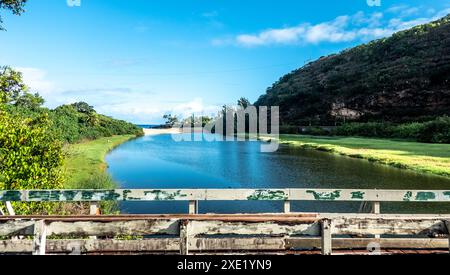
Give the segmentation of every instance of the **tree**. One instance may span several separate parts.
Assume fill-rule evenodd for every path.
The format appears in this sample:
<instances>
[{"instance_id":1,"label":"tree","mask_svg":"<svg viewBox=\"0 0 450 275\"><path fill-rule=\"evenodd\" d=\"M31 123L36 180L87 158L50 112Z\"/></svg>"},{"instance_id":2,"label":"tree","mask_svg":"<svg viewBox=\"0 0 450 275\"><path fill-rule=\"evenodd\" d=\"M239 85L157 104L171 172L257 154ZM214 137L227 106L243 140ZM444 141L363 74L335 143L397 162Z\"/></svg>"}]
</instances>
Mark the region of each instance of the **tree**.
<instances>
[{"instance_id":1,"label":"tree","mask_svg":"<svg viewBox=\"0 0 450 275\"><path fill-rule=\"evenodd\" d=\"M15 102L20 95L24 93L27 89L26 85L22 82L22 74L14 70L8 66L0 66L0 103L10 103Z\"/></svg>"},{"instance_id":2,"label":"tree","mask_svg":"<svg viewBox=\"0 0 450 275\"><path fill-rule=\"evenodd\" d=\"M95 113L93 106L91 106L85 102L77 102L70 105L73 106L77 111L77 112L86 114Z\"/></svg>"},{"instance_id":3,"label":"tree","mask_svg":"<svg viewBox=\"0 0 450 275\"><path fill-rule=\"evenodd\" d=\"M29 92L29 88L23 83L22 73L15 70L8 66L0 67L0 103L8 104L13 105L20 107L24 107L28 109L35 110L44 104L44 100L38 93L32 94Z\"/></svg>"},{"instance_id":4,"label":"tree","mask_svg":"<svg viewBox=\"0 0 450 275\"><path fill-rule=\"evenodd\" d=\"M168 127L173 127L177 122L178 124L179 120L177 116L172 116L172 114L167 114L169 115L165 115L164 114L163 119L167 120L165 122L165 126Z\"/></svg>"},{"instance_id":5,"label":"tree","mask_svg":"<svg viewBox=\"0 0 450 275\"><path fill-rule=\"evenodd\" d=\"M26 5L27 0L0 0L0 10L4 9L6 10L10 10L13 14L17 15L21 15L25 10L24 9L25 3ZM0 30L5 30L2 26L3 20L2 22L2 18L0 15Z\"/></svg>"},{"instance_id":6,"label":"tree","mask_svg":"<svg viewBox=\"0 0 450 275\"><path fill-rule=\"evenodd\" d=\"M237 104L238 102L238 106L244 109L248 108L247 107L252 105L248 99L243 97L242 97L238 100Z\"/></svg>"}]
</instances>

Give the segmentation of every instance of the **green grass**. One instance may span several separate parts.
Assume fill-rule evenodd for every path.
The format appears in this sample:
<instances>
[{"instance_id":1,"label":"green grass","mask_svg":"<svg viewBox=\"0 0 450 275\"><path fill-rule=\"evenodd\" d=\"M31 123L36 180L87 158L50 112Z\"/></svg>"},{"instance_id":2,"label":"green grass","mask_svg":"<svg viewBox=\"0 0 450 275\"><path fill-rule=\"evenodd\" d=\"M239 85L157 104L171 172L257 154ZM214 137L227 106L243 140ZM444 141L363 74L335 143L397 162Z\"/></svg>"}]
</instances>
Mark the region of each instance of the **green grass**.
<instances>
[{"instance_id":1,"label":"green grass","mask_svg":"<svg viewBox=\"0 0 450 275\"><path fill-rule=\"evenodd\" d=\"M330 152L346 156L368 160L374 162L405 169L413 170L418 172L438 175L450 178L450 144L430 144L414 142L410 142L402 140L381 139L350 137L323 137L292 135L280 135L280 142L296 146Z\"/></svg>"},{"instance_id":2,"label":"green grass","mask_svg":"<svg viewBox=\"0 0 450 275\"><path fill-rule=\"evenodd\" d=\"M81 143L68 145L65 149L66 156L65 160L64 169L66 173L65 189L105 189L116 188L116 185L109 175L105 172L107 165L104 159L107 153L119 145L136 137L133 135L124 135L122 136L118 136L102 138L96 140L83 142Z\"/></svg>"}]
</instances>

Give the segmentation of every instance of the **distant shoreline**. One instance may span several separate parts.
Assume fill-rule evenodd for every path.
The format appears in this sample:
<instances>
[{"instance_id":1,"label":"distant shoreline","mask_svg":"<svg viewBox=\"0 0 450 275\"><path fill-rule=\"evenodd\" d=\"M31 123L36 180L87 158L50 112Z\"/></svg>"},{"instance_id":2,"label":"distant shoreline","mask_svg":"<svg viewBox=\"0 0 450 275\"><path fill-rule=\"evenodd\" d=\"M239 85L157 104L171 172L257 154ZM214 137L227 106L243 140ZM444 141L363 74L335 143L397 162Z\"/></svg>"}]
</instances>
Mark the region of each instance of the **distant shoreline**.
<instances>
[{"instance_id":1,"label":"distant shoreline","mask_svg":"<svg viewBox=\"0 0 450 275\"><path fill-rule=\"evenodd\" d=\"M165 134L177 134L181 133L182 130L178 128L157 129L155 129L143 128L143 129L145 136L149 136Z\"/></svg>"}]
</instances>

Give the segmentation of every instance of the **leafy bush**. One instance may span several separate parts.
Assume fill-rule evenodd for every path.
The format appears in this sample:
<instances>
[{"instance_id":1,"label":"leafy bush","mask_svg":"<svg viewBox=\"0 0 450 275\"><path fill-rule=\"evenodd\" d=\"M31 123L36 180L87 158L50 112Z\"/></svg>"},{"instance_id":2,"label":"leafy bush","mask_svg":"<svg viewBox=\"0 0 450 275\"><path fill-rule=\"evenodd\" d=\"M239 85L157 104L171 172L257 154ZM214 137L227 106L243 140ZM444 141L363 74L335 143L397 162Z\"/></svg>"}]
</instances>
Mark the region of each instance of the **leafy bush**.
<instances>
[{"instance_id":1,"label":"leafy bush","mask_svg":"<svg viewBox=\"0 0 450 275\"><path fill-rule=\"evenodd\" d=\"M298 126L284 125L280 125L280 133L285 134L298 134L300 133L299 128Z\"/></svg>"},{"instance_id":2,"label":"leafy bush","mask_svg":"<svg viewBox=\"0 0 450 275\"><path fill-rule=\"evenodd\" d=\"M394 126L389 123L381 123L372 122L368 123L351 123L345 124L336 128L335 133L336 135L349 136L353 136L376 137L391 137L394 131Z\"/></svg>"},{"instance_id":3,"label":"leafy bush","mask_svg":"<svg viewBox=\"0 0 450 275\"><path fill-rule=\"evenodd\" d=\"M308 128L304 129L303 134L319 136L325 136L330 135L330 131L327 130L319 127L306 127Z\"/></svg>"},{"instance_id":4,"label":"leafy bush","mask_svg":"<svg viewBox=\"0 0 450 275\"><path fill-rule=\"evenodd\" d=\"M63 160L62 145L50 131L51 122L46 115L33 119L23 119L17 116L13 116L1 109L5 109L0 105L0 190L43 189L60 189L63 185L63 177L61 168ZM17 214L47 213L53 208L50 204L20 203L14 203Z\"/></svg>"},{"instance_id":5,"label":"leafy bush","mask_svg":"<svg viewBox=\"0 0 450 275\"><path fill-rule=\"evenodd\" d=\"M419 122L400 124L384 123L380 122L364 123L351 123L345 124L336 128L333 134L344 136L361 136L368 137L391 138L398 138L409 139L421 142L436 143L450 143L450 119L447 115L442 117L439 117L431 121L419 123Z\"/></svg>"},{"instance_id":6,"label":"leafy bush","mask_svg":"<svg viewBox=\"0 0 450 275\"><path fill-rule=\"evenodd\" d=\"M425 123L423 128L418 135L418 141L424 142L439 143L450 143L450 117L446 116L435 119L436 120Z\"/></svg>"},{"instance_id":7,"label":"leafy bush","mask_svg":"<svg viewBox=\"0 0 450 275\"><path fill-rule=\"evenodd\" d=\"M143 135L142 129L130 123L121 120L117 120L103 115L98 114L85 103L77 103L70 105L64 105L59 107L54 110L50 111L50 116L54 122L53 132L64 142L73 143L86 139L90 140L117 135L124 135L131 134L139 136Z\"/></svg>"}]
</instances>

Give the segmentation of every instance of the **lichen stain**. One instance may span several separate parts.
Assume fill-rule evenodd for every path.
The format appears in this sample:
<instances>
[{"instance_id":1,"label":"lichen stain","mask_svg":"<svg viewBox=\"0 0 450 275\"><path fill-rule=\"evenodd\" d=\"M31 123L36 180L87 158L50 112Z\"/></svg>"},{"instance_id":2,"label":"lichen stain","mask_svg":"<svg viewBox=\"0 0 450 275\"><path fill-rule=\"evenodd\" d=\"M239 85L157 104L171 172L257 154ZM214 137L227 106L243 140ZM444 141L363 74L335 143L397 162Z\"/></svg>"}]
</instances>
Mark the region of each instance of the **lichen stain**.
<instances>
[{"instance_id":1,"label":"lichen stain","mask_svg":"<svg viewBox=\"0 0 450 275\"><path fill-rule=\"evenodd\" d=\"M410 201L412 197L413 193L411 191L407 191L409 192L406 192L403 198L403 201Z\"/></svg>"},{"instance_id":2,"label":"lichen stain","mask_svg":"<svg viewBox=\"0 0 450 275\"><path fill-rule=\"evenodd\" d=\"M365 192L357 191L353 191L355 192L351 192L351 199L357 199L361 200L364 199Z\"/></svg>"},{"instance_id":3,"label":"lichen stain","mask_svg":"<svg viewBox=\"0 0 450 275\"><path fill-rule=\"evenodd\" d=\"M174 200L177 198L187 197L187 195L181 193L181 190L177 190L176 192L170 193L166 191L160 190L154 190L152 191L145 191L144 194L146 197L149 193L150 194L154 195L154 200L161 201L167 201Z\"/></svg>"},{"instance_id":4,"label":"lichen stain","mask_svg":"<svg viewBox=\"0 0 450 275\"><path fill-rule=\"evenodd\" d=\"M0 192L0 201L20 201L21 199L21 192L19 191L2 191L4 192Z\"/></svg>"},{"instance_id":5,"label":"lichen stain","mask_svg":"<svg viewBox=\"0 0 450 275\"><path fill-rule=\"evenodd\" d=\"M253 194L247 197L248 200L286 200L287 198L287 196L284 191L262 190L256 190Z\"/></svg>"},{"instance_id":6,"label":"lichen stain","mask_svg":"<svg viewBox=\"0 0 450 275\"><path fill-rule=\"evenodd\" d=\"M338 190L331 192L319 192L312 190L308 190L305 192L313 194L315 200L324 200L331 201L336 199L340 197L341 196L341 192L342 191Z\"/></svg>"},{"instance_id":7,"label":"lichen stain","mask_svg":"<svg viewBox=\"0 0 450 275\"><path fill-rule=\"evenodd\" d=\"M437 197L436 196L434 192L418 192L416 196L416 200L419 201L426 201L433 200Z\"/></svg>"}]
</instances>

